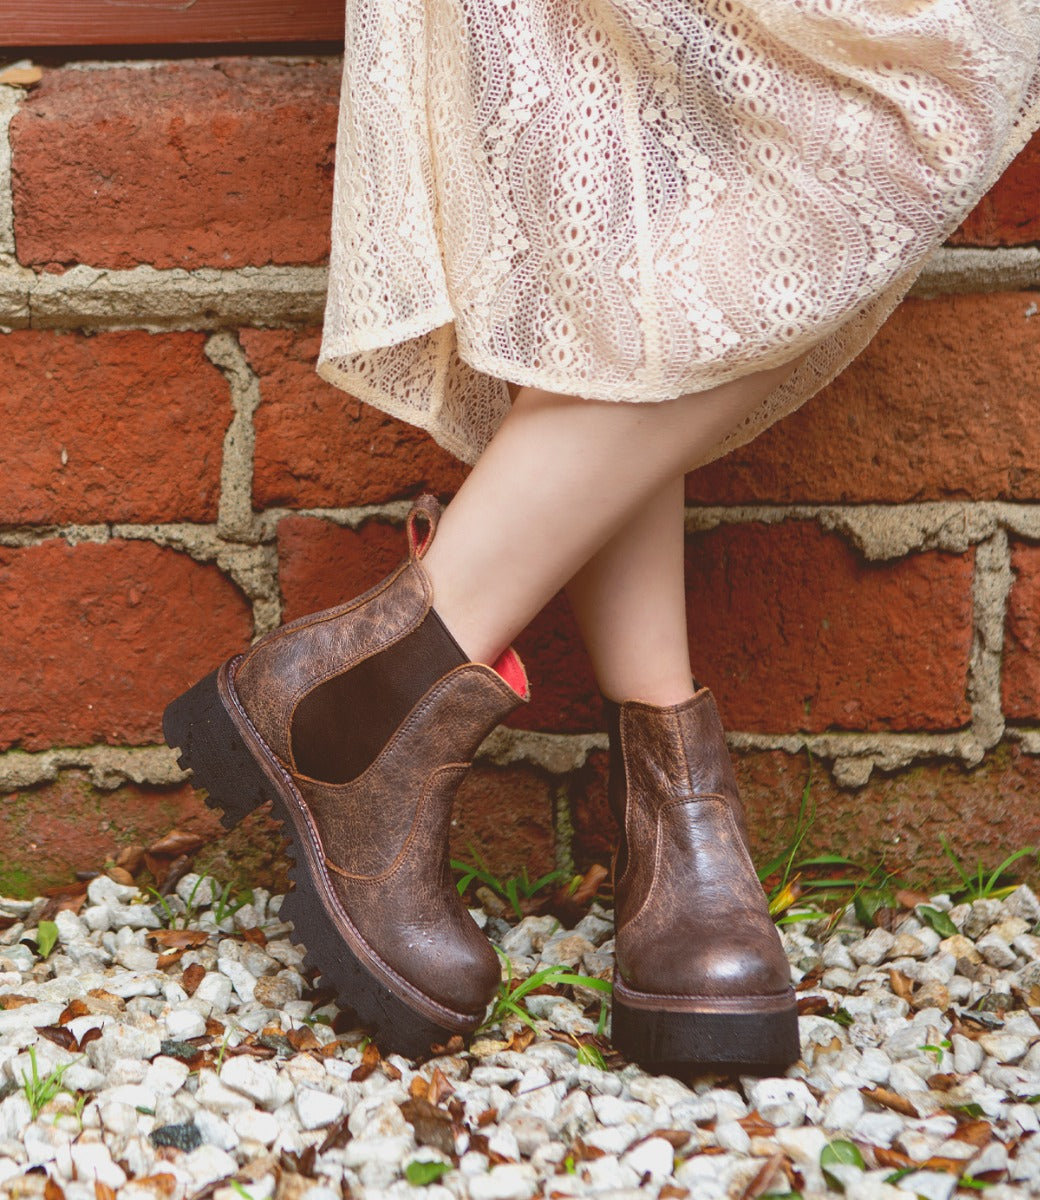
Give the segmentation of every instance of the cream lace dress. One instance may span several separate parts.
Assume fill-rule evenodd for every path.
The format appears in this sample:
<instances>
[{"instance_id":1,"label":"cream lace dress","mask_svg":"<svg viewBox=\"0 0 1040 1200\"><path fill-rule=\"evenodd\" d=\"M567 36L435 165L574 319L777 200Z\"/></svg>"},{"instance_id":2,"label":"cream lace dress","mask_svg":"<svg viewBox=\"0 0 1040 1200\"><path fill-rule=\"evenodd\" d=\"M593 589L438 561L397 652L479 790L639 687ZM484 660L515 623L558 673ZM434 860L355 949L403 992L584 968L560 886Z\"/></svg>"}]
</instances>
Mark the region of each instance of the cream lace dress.
<instances>
[{"instance_id":1,"label":"cream lace dress","mask_svg":"<svg viewBox=\"0 0 1040 1200\"><path fill-rule=\"evenodd\" d=\"M858 354L913 281L926 258L998 176L1040 121L1040 0L348 0L327 309L318 371L325 379L428 432L461 459L473 462L509 409L508 380L604 401L653 402L696 391L809 353L799 367L717 451L731 450L801 404Z\"/></svg>"}]
</instances>

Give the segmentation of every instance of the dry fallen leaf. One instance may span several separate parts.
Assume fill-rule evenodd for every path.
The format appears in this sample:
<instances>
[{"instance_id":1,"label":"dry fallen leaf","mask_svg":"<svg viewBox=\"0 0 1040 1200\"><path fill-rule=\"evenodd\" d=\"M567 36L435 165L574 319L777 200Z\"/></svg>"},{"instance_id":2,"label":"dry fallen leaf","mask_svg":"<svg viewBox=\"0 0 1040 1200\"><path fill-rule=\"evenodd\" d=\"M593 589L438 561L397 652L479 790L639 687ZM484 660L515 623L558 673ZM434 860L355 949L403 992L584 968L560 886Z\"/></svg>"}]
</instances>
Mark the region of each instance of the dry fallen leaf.
<instances>
[{"instance_id":1,"label":"dry fallen leaf","mask_svg":"<svg viewBox=\"0 0 1040 1200\"><path fill-rule=\"evenodd\" d=\"M323 1154L332 1149L343 1148L351 1139L352 1135L349 1128L349 1112L338 1121L332 1125L325 1138L318 1148L317 1153Z\"/></svg>"},{"instance_id":2,"label":"dry fallen leaf","mask_svg":"<svg viewBox=\"0 0 1040 1200\"><path fill-rule=\"evenodd\" d=\"M302 1052L320 1049L320 1044L311 1029L305 1025L288 1031L286 1035L288 1041L296 1051Z\"/></svg>"},{"instance_id":3,"label":"dry fallen leaf","mask_svg":"<svg viewBox=\"0 0 1040 1200\"><path fill-rule=\"evenodd\" d=\"M889 970L889 979L892 990L898 997L909 1002L912 996L914 984L907 976L900 971L894 968Z\"/></svg>"},{"instance_id":4,"label":"dry fallen leaf","mask_svg":"<svg viewBox=\"0 0 1040 1200\"><path fill-rule=\"evenodd\" d=\"M193 963L186 967L181 976L181 985L189 997L193 996L206 974L205 968L200 963Z\"/></svg>"},{"instance_id":5,"label":"dry fallen leaf","mask_svg":"<svg viewBox=\"0 0 1040 1200\"><path fill-rule=\"evenodd\" d=\"M132 1181L135 1186L148 1188L162 1196L171 1196L177 1189L177 1177L169 1173L162 1172L151 1175L137 1177Z\"/></svg>"},{"instance_id":6,"label":"dry fallen leaf","mask_svg":"<svg viewBox=\"0 0 1040 1200\"><path fill-rule=\"evenodd\" d=\"M609 874L608 869L600 864L592 864L577 887L570 895L570 900L577 905L590 904Z\"/></svg>"},{"instance_id":7,"label":"dry fallen leaf","mask_svg":"<svg viewBox=\"0 0 1040 1200\"><path fill-rule=\"evenodd\" d=\"M0 71L0 84L19 87L29 87L34 85L42 79L43 71L41 67L34 66L15 65Z\"/></svg>"},{"instance_id":8,"label":"dry fallen leaf","mask_svg":"<svg viewBox=\"0 0 1040 1200\"><path fill-rule=\"evenodd\" d=\"M16 993L2 993L0 996L0 1010L14 1009L39 1002L37 998L30 997Z\"/></svg>"},{"instance_id":9,"label":"dry fallen leaf","mask_svg":"<svg viewBox=\"0 0 1040 1200\"><path fill-rule=\"evenodd\" d=\"M133 874L140 870L144 863L145 848L141 845L133 844L122 847L116 856L115 865Z\"/></svg>"},{"instance_id":10,"label":"dry fallen leaf","mask_svg":"<svg viewBox=\"0 0 1040 1200\"><path fill-rule=\"evenodd\" d=\"M90 1014L90 1009L83 1000L78 998L72 1000L61 1013L58 1019L58 1025L64 1025L73 1019Z\"/></svg>"},{"instance_id":11,"label":"dry fallen leaf","mask_svg":"<svg viewBox=\"0 0 1040 1200\"><path fill-rule=\"evenodd\" d=\"M60 1025L52 1026L36 1026L36 1032L40 1035L65 1050L75 1053L79 1052L80 1046L75 1036L67 1027Z\"/></svg>"},{"instance_id":12,"label":"dry fallen leaf","mask_svg":"<svg viewBox=\"0 0 1040 1200\"><path fill-rule=\"evenodd\" d=\"M961 1123L951 1136L955 1140L963 1141L981 1148L994 1139L993 1129L988 1121L981 1119L976 1119Z\"/></svg>"},{"instance_id":13,"label":"dry fallen leaf","mask_svg":"<svg viewBox=\"0 0 1040 1200\"><path fill-rule=\"evenodd\" d=\"M922 1169L944 1172L959 1175L964 1171L966 1164L963 1160L942 1156L932 1156L921 1165Z\"/></svg>"},{"instance_id":14,"label":"dry fallen leaf","mask_svg":"<svg viewBox=\"0 0 1040 1200\"><path fill-rule=\"evenodd\" d=\"M449 1157L455 1153L455 1143L451 1117L446 1112L420 1097L412 1097L398 1104L403 1116L413 1128L418 1145L433 1147Z\"/></svg>"},{"instance_id":15,"label":"dry fallen leaf","mask_svg":"<svg viewBox=\"0 0 1040 1200\"><path fill-rule=\"evenodd\" d=\"M130 886L134 886L135 882L133 875L127 870L119 866L113 866L107 871L108 876L116 882L122 884Z\"/></svg>"},{"instance_id":16,"label":"dry fallen leaf","mask_svg":"<svg viewBox=\"0 0 1040 1200\"><path fill-rule=\"evenodd\" d=\"M675 1129L660 1129L654 1131L651 1136L663 1138L677 1151L682 1150L690 1140L692 1135L690 1131Z\"/></svg>"},{"instance_id":17,"label":"dry fallen leaf","mask_svg":"<svg viewBox=\"0 0 1040 1200\"><path fill-rule=\"evenodd\" d=\"M175 828L162 838L148 847L148 852L154 855L174 858L197 851L205 844L205 839L196 834L189 833Z\"/></svg>"},{"instance_id":18,"label":"dry fallen leaf","mask_svg":"<svg viewBox=\"0 0 1040 1200\"><path fill-rule=\"evenodd\" d=\"M532 1043L535 1037L535 1031L525 1024L516 1032L511 1037L508 1047L509 1051L521 1052L525 1051Z\"/></svg>"},{"instance_id":19,"label":"dry fallen leaf","mask_svg":"<svg viewBox=\"0 0 1040 1200\"><path fill-rule=\"evenodd\" d=\"M747 1116L738 1120L738 1122L747 1134L752 1137L756 1136L769 1137L775 1136L776 1128L773 1124L765 1120L756 1109L751 1111Z\"/></svg>"},{"instance_id":20,"label":"dry fallen leaf","mask_svg":"<svg viewBox=\"0 0 1040 1200\"><path fill-rule=\"evenodd\" d=\"M87 1002L90 1013L114 1015L123 1012L125 1008L125 1000L101 988L89 989Z\"/></svg>"},{"instance_id":21,"label":"dry fallen leaf","mask_svg":"<svg viewBox=\"0 0 1040 1200\"><path fill-rule=\"evenodd\" d=\"M901 1169L913 1165L913 1160L901 1152L890 1148L872 1145L868 1148L879 1168Z\"/></svg>"},{"instance_id":22,"label":"dry fallen leaf","mask_svg":"<svg viewBox=\"0 0 1040 1200\"><path fill-rule=\"evenodd\" d=\"M861 1094L865 1097L872 1100L878 1104L909 1117L916 1119L920 1116L916 1108L910 1101L896 1093L884 1088L876 1087L874 1088L860 1088Z\"/></svg>"},{"instance_id":23,"label":"dry fallen leaf","mask_svg":"<svg viewBox=\"0 0 1040 1200\"><path fill-rule=\"evenodd\" d=\"M439 1067L435 1067L430 1080L427 1098L434 1104L439 1104L454 1092L455 1088Z\"/></svg>"},{"instance_id":24,"label":"dry fallen leaf","mask_svg":"<svg viewBox=\"0 0 1040 1200\"><path fill-rule=\"evenodd\" d=\"M205 944L209 939L209 934L202 930L184 929L150 930L146 936L151 940L167 948L174 949L181 949L194 948Z\"/></svg>"},{"instance_id":25,"label":"dry fallen leaf","mask_svg":"<svg viewBox=\"0 0 1040 1200\"><path fill-rule=\"evenodd\" d=\"M741 1200L755 1200L767 1190L778 1172L782 1167L784 1156L782 1152L777 1152L767 1160L741 1193Z\"/></svg>"},{"instance_id":26,"label":"dry fallen leaf","mask_svg":"<svg viewBox=\"0 0 1040 1200\"><path fill-rule=\"evenodd\" d=\"M350 1082L362 1082L372 1074L380 1063L381 1056L376 1043L370 1042L362 1053L362 1061L354 1070L350 1077Z\"/></svg>"}]
</instances>

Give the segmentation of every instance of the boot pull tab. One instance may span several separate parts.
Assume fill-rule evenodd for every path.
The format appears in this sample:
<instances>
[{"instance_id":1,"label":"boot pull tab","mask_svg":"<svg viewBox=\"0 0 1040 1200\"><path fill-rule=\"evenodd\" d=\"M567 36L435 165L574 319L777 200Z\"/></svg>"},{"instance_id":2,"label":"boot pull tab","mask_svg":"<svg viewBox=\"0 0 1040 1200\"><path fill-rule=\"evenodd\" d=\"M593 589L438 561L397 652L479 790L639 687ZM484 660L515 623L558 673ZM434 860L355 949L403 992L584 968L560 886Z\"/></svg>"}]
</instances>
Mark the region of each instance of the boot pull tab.
<instances>
[{"instance_id":1,"label":"boot pull tab","mask_svg":"<svg viewBox=\"0 0 1040 1200\"><path fill-rule=\"evenodd\" d=\"M441 505L435 497L429 494L423 494L415 500L406 520L406 529L410 558L414 561L423 557L432 542L441 514Z\"/></svg>"}]
</instances>

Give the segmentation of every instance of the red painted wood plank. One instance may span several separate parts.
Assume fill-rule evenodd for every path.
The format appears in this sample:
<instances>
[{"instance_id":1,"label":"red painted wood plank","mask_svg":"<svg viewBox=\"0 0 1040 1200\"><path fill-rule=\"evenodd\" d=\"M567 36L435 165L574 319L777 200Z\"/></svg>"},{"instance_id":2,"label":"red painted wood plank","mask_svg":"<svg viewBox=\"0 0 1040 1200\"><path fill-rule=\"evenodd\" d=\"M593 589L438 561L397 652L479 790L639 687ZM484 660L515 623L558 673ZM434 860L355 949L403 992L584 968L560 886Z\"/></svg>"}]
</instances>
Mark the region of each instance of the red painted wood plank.
<instances>
[{"instance_id":1,"label":"red painted wood plank","mask_svg":"<svg viewBox=\"0 0 1040 1200\"><path fill-rule=\"evenodd\" d=\"M344 0L0 0L0 45L15 46L238 42L291 42L343 40Z\"/></svg>"}]
</instances>

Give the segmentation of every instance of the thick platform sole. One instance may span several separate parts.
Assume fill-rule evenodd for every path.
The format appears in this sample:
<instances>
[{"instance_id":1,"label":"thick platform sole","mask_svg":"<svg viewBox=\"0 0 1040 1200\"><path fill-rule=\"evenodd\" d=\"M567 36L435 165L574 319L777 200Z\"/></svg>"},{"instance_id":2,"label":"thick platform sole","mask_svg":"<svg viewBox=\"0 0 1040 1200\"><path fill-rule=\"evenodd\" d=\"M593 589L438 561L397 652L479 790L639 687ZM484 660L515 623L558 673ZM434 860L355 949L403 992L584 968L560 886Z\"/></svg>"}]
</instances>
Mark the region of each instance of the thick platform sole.
<instances>
[{"instance_id":1,"label":"thick platform sole","mask_svg":"<svg viewBox=\"0 0 1040 1200\"><path fill-rule=\"evenodd\" d=\"M439 1021L422 1012L380 980L354 952L330 913L320 881L322 869L306 831L307 816L304 805L294 797L291 781L255 734L255 740L241 729L245 714L231 715L235 700L228 679L229 663L171 702L164 714L163 731L169 745L180 750L179 764L193 771L193 783L206 791L206 803L220 811L223 824L231 827L264 802L271 802L272 816L281 823L294 864L288 872L296 887L285 896L281 914L294 925L293 940L304 947L306 965L315 968L383 1049L419 1058L457 1034L471 1034L479 1017Z\"/></svg>"},{"instance_id":2,"label":"thick platform sole","mask_svg":"<svg viewBox=\"0 0 1040 1200\"><path fill-rule=\"evenodd\" d=\"M796 1000L794 996L736 998L714 1007L710 999L684 1001L677 997L673 1007L657 1007L665 998L644 997L628 990L615 973L612 1008L612 1041L616 1049L630 1060L655 1069L705 1073L780 1074L800 1058Z\"/></svg>"}]
</instances>

